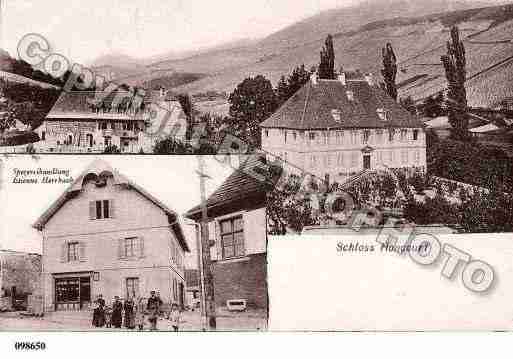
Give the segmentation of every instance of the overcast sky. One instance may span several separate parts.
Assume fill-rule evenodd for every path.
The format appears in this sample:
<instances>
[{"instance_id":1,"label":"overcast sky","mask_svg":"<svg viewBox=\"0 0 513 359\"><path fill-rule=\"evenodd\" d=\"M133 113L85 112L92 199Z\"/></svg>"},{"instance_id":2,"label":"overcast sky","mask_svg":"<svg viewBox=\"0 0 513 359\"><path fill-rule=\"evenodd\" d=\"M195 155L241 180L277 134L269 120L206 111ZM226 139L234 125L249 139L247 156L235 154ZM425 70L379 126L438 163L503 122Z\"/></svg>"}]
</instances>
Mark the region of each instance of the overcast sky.
<instances>
[{"instance_id":1,"label":"overcast sky","mask_svg":"<svg viewBox=\"0 0 513 359\"><path fill-rule=\"evenodd\" d=\"M36 220L58 197L69 186L65 184L12 184L14 168L29 170L60 168L69 171L75 180L89 165L96 158L102 158L121 173L145 189L177 213L183 214L196 205L200 203L199 180L196 172L198 164L196 156L81 156L77 155L69 156L41 156L37 161L28 156L19 155L15 157L11 156L3 160L4 164L0 197L0 248L41 253L41 238L39 232L30 227ZM207 194L211 194L228 176L233 170L229 165L221 163L211 156L204 156L206 165L206 173L213 178L207 181ZM183 227L189 246L194 249L195 241L194 227L185 224L193 222L182 217Z\"/></svg>"},{"instance_id":2,"label":"overcast sky","mask_svg":"<svg viewBox=\"0 0 513 359\"><path fill-rule=\"evenodd\" d=\"M235 39L263 37L297 21L327 9L344 6L355 0L207 0L15 0L0 0L4 3L3 46L14 56L18 40L25 34L35 32L45 36L57 51L74 60L85 63L101 55L111 53L122 53L137 57L147 57L164 53L170 50L188 50L227 42Z\"/></svg>"}]
</instances>

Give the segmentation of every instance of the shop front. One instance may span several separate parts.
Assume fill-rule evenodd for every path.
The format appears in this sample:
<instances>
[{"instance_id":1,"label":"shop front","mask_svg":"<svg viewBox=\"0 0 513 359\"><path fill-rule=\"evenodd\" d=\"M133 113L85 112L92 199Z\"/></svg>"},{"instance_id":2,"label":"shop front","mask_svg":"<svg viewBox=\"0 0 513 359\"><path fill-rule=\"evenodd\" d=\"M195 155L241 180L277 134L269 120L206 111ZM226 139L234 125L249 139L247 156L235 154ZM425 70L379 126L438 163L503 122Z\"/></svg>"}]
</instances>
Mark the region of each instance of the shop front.
<instances>
[{"instance_id":1,"label":"shop front","mask_svg":"<svg viewBox=\"0 0 513 359\"><path fill-rule=\"evenodd\" d=\"M72 274L54 275L55 310L76 310L89 309L91 304L91 281L92 273L74 273Z\"/></svg>"}]
</instances>

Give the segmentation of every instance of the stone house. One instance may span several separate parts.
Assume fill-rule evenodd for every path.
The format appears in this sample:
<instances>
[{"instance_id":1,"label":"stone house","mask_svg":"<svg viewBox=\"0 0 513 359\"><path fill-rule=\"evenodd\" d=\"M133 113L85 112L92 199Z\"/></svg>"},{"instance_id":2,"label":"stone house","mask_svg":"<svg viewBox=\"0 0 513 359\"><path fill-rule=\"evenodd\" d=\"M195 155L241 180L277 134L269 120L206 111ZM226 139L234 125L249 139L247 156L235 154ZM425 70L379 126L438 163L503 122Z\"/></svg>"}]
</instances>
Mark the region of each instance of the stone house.
<instances>
[{"instance_id":1,"label":"stone house","mask_svg":"<svg viewBox=\"0 0 513 359\"><path fill-rule=\"evenodd\" d=\"M279 108L274 114L261 123L262 150L272 155L277 156L289 164L288 169L292 172L296 168L310 173L324 179L328 177L336 181L342 182L350 176L367 169L375 169L380 167L397 168L413 167L426 168L426 139L422 122L399 105L375 84L371 76L356 76L343 73L335 80L318 79L316 75Z\"/></svg>"},{"instance_id":2,"label":"stone house","mask_svg":"<svg viewBox=\"0 0 513 359\"><path fill-rule=\"evenodd\" d=\"M20 252L9 250L0 250L0 309L9 310L14 309L20 304L25 308L28 304L28 300L29 296L37 296L41 295L41 274L42 268L41 255L33 253Z\"/></svg>"},{"instance_id":3,"label":"stone house","mask_svg":"<svg viewBox=\"0 0 513 359\"><path fill-rule=\"evenodd\" d=\"M267 311L268 306L267 289L267 264L266 195L265 185L249 174L254 168L260 167L265 160L262 156L246 156L244 161L207 200L207 208L209 235L212 245L210 255L213 270L215 303L218 310L226 309L228 300L245 300L248 308ZM201 206L196 206L187 212L185 216L199 223L201 219Z\"/></svg>"},{"instance_id":4,"label":"stone house","mask_svg":"<svg viewBox=\"0 0 513 359\"><path fill-rule=\"evenodd\" d=\"M87 309L100 293L109 304L115 295L123 298L144 296L148 297L151 290L159 291L164 302L175 302L183 306L185 297L184 255L189 249L177 214L148 192L103 161L97 159L76 180L35 222L34 227L41 232L43 239L43 288L45 311Z\"/></svg>"}]
</instances>

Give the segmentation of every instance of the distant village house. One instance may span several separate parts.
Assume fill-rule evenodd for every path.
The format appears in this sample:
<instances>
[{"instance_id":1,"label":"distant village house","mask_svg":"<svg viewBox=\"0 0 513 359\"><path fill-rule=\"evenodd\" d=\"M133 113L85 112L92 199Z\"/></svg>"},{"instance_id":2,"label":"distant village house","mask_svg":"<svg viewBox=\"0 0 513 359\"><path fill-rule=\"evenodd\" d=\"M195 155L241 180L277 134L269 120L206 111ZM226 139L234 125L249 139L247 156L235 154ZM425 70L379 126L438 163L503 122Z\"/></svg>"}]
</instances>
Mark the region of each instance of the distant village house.
<instances>
[{"instance_id":1,"label":"distant village house","mask_svg":"<svg viewBox=\"0 0 513 359\"><path fill-rule=\"evenodd\" d=\"M165 133L171 133L178 138L183 138L185 131L184 115L179 102L169 95L162 91L149 92L139 104L132 93L118 91L108 94L96 93L92 91L86 92L75 92L63 92L41 125L35 130L41 141L35 144L39 152L103 152L108 148L114 146L123 153L151 153L158 134ZM99 105L95 104L95 96L104 98ZM176 127L177 122L181 124L181 128Z\"/></svg>"}]
</instances>

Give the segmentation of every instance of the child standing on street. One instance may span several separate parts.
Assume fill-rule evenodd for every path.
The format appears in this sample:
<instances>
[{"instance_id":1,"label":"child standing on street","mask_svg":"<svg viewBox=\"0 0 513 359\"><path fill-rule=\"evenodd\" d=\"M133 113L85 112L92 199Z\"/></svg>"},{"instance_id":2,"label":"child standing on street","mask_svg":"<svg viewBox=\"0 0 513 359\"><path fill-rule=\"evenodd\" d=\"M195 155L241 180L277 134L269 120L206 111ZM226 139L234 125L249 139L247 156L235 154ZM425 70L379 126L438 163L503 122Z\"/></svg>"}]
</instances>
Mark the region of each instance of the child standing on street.
<instances>
[{"instance_id":1,"label":"child standing on street","mask_svg":"<svg viewBox=\"0 0 513 359\"><path fill-rule=\"evenodd\" d=\"M106 328L111 328L112 322L111 323L112 315L112 308L110 307L105 307L105 324Z\"/></svg>"},{"instance_id":2,"label":"child standing on street","mask_svg":"<svg viewBox=\"0 0 513 359\"><path fill-rule=\"evenodd\" d=\"M168 318L171 322L174 331L178 333L179 328L181 313L177 304L173 303L171 306L171 310L168 314Z\"/></svg>"}]
</instances>

